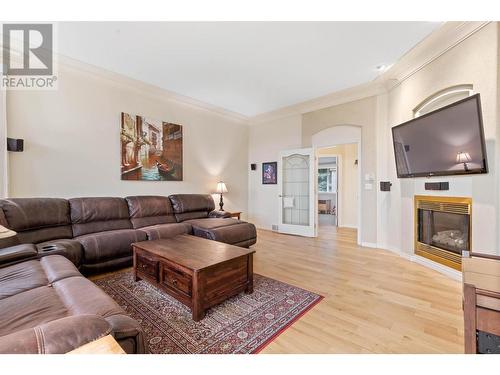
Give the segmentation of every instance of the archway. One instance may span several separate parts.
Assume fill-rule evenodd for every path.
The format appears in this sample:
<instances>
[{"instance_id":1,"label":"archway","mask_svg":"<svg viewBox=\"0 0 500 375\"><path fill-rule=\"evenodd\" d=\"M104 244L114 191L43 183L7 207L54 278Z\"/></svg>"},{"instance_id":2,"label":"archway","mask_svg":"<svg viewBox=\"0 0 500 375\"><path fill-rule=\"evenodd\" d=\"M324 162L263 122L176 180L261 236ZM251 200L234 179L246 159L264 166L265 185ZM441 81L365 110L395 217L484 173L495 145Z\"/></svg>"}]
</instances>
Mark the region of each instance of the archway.
<instances>
[{"instance_id":1,"label":"archway","mask_svg":"<svg viewBox=\"0 0 500 375\"><path fill-rule=\"evenodd\" d=\"M361 192L362 182L362 135L362 130L361 126L353 125L337 125L322 130L312 135L311 140L312 147L316 150L323 148L349 144L357 144L357 170L358 178L357 195L358 199L357 226L357 242L360 246L362 242L362 218L361 216L363 204L363 200Z\"/></svg>"}]
</instances>

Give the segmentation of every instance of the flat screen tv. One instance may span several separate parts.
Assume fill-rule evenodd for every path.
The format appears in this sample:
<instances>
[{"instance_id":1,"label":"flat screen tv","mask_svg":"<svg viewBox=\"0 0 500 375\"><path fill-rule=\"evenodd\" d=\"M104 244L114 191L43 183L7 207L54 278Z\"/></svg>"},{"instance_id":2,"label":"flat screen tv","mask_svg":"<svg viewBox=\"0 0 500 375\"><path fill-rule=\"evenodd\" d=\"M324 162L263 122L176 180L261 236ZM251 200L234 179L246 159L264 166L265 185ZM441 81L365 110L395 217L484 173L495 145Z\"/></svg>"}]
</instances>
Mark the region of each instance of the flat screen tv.
<instances>
[{"instance_id":1,"label":"flat screen tv","mask_svg":"<svg viewBox=\"0 0 500 375\"><path fill-rule=\"evenodd\" d=\"M484 173L488 173L487 160L481 110L480 95L476 94L424 115L394 127L392 129L394 151L398 178L422 177Z\"/></svg>"}]
</instances>

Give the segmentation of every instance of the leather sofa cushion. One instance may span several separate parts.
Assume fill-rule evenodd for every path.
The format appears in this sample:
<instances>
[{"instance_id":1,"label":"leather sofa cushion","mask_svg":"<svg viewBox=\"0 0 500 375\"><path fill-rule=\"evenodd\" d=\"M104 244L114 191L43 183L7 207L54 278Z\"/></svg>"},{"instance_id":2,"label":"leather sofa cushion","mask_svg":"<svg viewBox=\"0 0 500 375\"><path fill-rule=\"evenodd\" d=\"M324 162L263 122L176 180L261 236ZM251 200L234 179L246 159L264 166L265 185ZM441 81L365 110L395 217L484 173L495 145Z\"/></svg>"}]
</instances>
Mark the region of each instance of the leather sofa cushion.
<instances>
[{"instance_id":1,"label":"leather sofa cushion","mask_svg":"<svg viewBox=\"0 0 500 375\"><path fill-rule=\"evenodd\" d=\"M109 326L119 343L123 342L127 350L143 353L147 350L142 333L138 323L125 315L123 310L104 291L82 276L70 261L59 255L50 255L38 260L26 261L0 270L0 352L11 353L18 350L31 350L32 344L23 347L17 340L26 340L32 337L29 330L35 328L40 334L47 333L43 338L45 347L51 352L59 352L63 350L60 344L70 344L79 338L86 337L94 331L87 331L86 318L67 319L67 317L80 317L92 315L106 320L107 324L98 323L96 327L106 327L104 331L109 332ZM20 332L16 339L11 340L5 335L13 335ZM50 330L45 326L51 322L55 323ZM92 341L92 337L82 341ZM59 336L53 332L59 332Z\"/></svg>"},{"instance_id":2,"label":"leather sofa cushion","mask_svg":"<svg viewBox=\"0 0 500 375\"><path fill-rule=\"evenodd\" d=\"M34 289L30 289L18 294L0 300L0 310L1 314L0 325L0 336L6 335L16 331L29 328L68 316L68 311L56 291L50 286L46 285Z\"/></svg>"},{"instance_id":3,"label":"leather sofa cushion","mask_svg":"<svg viewBox=\"0 0 500 375\"><path fill-rule=\"evenodd\" d=\"M0 353L5 354L64 354L85 344L91 342L107 335L112 331L110 324L104 319L95 315L81 315L79 316L70 316L49 322L36 327L18 331L5 336L0 337Z\"/></svg>"},{"instance_id":4,"label":"leather sofa cushion","mask_svg":"<svg viewBox=\"0 0 500 375\"><path fill-rule=\"evenodd\" d=\"M247 247L254 243L256 238L256 229L253 224L233 219L214 219L205 219L191 220L187 221L192 225L194 235L204 238L235 245Z\"/></svg>"},{"instance_id":5,"label":"leather sofa cushion","mask_svg":"<svg viewBox=\"0 0 500 375\"><path fill-rule=\"evenodd\" d=\"M69 212L69 205L67 200L58 198L18 198L14 199L6 199L0 200L0 206L2 209L9 228L17 232L48 227L70 225L71 223Z\"/></svg>"},{"instance_id":6,"label":"leather sofa cushion","mask_svg":"<svg viewBox=\"0 0 500 375\"><path fill-rule=\"evenodd\" d=\"M213 240L229 244L238 244L246 241L256 239L256 234L255 225L248 223L240 223L235 225L210 229L193 226L193 232L196 236Z\"/></svg>"},{"instance_id":7,"label":"leather sofa cushion","mask_svg":"<svg viewBox=\"0 0 500 375\"><path fill-rule=\"evenodd\" d=\"M6 298L23 292L32 289L48 285L48 280L39 261L37 260L30 260L3 268L0 268L0 301ZM0 321L1 319L1 309L0 311Z\"/></svg>"},{"instance_id":8,"label":"leather sofa cushion","mask_svg":"<svg viewBox=\"0 0 500 375\"><path fill-rule=\"evenodd\" d=\"M74 277L78 277L83 278L77 268L65 258L60 256L50 256L42 258L39 262L43 269L43 271L46 276L49 283L54 283L64 279Z\"/></svg>"},{"instance_id":9,"label":"leather sofa cushion","mask_svg":"<svg viewBox=\"0 0 500 375\"><path fill-rule=\"evenodd\" d=\"M200 228L211 229L235 225L243 222L239 220L231 218L208 218L206 219L201 219L187 220L186 222L192 225Z\"/></svg>"},{"instance_id":10,"label":"leather sofa cushion","mask_svg":"<svg viewBox=\"0 0 500 375\"><path fill-rule=\"evenodd\" d=\"M20 245L14 246L2 249L0 249L0 264L3 264L17 261L19 260L33 258L37 256L37 251L36 247L32 244L22 244Z\"/></svg>"},{"instance_id":11,"label":"leather sofa cushion","mask_svg":"<svg viewBox=\"0 0 500 375\"><path fill-rule=\"evenodd\" d=\"M214 210L215 206L213 199L211 195L195 194L178 194L169 196L177 221L180 222L191 219L202 218L208 217L209 213Z\"/></svg>"},{"instance_id":12,"label":"leather sofa cushion","mask_svg":"<svg viewBox=\"0 0 500 375\"><path fill-rule=\"evenodd\" d=\"M69 277L76 277L81 275L74 265L65 258L60 256L48 256L38 260L30 260L3 268L0 268L0 300L23 292L32 289L39 288ZM1 319L1 309L0 311L0 321Z\"/></svg>"},{"instance_id":13,"label":"leather sofa cushion","mask_svg":"<svg viewBox=\"0 0 500 375\"><path fill-rule=\"evenodd\" d=\"M18 198L14 199L6 199L0 200L0 206L2 214L0 218L4 225L18 233L16 237L6 239L0 242L0 248L10 246L21 243L36 243L58 238L72 238L73 236L69 211L69 204L67 200L56 198Z\"/></svg>"},{"instance_id":14,"label":"leather sofa cushion","mask_svg":"<svg viewBox=\"0 0 500 375\"><path fill-rule=\"evenodd\" d=\"M158 224L175 223L176 221L171 203L167 197L159 196L130 196L125 198L128 204L130 218L133 228L139 228Z\"/></svg>"},{"instance_id":15,"label":"leather sofa cushion","mask_svg":"<svg viewBox=\"0 0 500 375\"><path fill-rule=\"evenodd\" d=\"M105 318L114 315L123 313L123 310L103 291L85 278L81 277L73 277L65 278L53 284L53 287L63 300L71 315L95 314Z\"/></svg>"},{"instance_id":16,"label":"leather sofa cushion","mask_svg":"<svg viewBox=\"0 0 500 375\"><path fill-rule=\"evenodd\" d=\"M153 240L169 238L182 234L192 234L192 226L187 223L171 223L169 224L165 224L157 225L146 227L141 228L140 230L146 233L148 240Z\"/></svg>"},{"instance_id":17,"label":"leather sofa cushion","mask_svg":"<svg viewBox=\"0 0 500 375\"><path fill-rule=\"evenodd\" d=\"M96 263L104 261L108 259L129 256L132 254L131 243L143 241L147 239L146 233L139 230L129 229L123 229L121 230L117 230L88 234L74 238L82 244L84 251L84 259L85 263Z\"/></svg>"},{"instance_id":18,"label":"leather sofa cushion","mask_svg":"<svg viewBox=\"0 0 500 375\"><path fill-rule=\"evenodd\" d=\"M67 239L73 238L72 227L68 225L67 226L63 226L44 228L39 229L35 230L31 230L20 232L18 232L17 237L20 243L37 243L51 240L64 238Z\"/></svg>"},{"instance_id":19,"label":"leather sofa cushion","mask_svg":"<svg viewBox=\"0 0 500 375\"><path fill-rule=\"evenodd\" d=\"M131 229L132 225L129 219L128 207L125 199L112 197L98 197L96 198L73 198L69 200L70 207L71 219L73 226L73 233L75 237L91 233L116 230L121 229Z\"/></svg>"}]
</instances>

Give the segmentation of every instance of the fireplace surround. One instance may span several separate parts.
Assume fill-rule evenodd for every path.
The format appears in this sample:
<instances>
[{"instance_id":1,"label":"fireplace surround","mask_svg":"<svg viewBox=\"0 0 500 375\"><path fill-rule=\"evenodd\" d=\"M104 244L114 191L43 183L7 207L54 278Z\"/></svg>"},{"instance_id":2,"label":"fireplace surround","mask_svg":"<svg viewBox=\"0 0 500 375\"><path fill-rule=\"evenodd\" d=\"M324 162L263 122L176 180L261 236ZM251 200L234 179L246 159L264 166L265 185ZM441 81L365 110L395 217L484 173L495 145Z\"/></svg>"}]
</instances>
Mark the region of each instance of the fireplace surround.
<instances>
[{"instance_id":1,"label":"fireplace surround","mask_svg":"<svg viewBox=\"0 0 500 375\"><path fill-rule=\"evenodd\" d=\"M426 258L457 270L461 271L461 257L463 251L470 251L471 243L471 227L472 199L463 197L425 196L417 195L414 198L415 223L414 242L414 250L415 254Z\"/></svg>"}]
</instances>

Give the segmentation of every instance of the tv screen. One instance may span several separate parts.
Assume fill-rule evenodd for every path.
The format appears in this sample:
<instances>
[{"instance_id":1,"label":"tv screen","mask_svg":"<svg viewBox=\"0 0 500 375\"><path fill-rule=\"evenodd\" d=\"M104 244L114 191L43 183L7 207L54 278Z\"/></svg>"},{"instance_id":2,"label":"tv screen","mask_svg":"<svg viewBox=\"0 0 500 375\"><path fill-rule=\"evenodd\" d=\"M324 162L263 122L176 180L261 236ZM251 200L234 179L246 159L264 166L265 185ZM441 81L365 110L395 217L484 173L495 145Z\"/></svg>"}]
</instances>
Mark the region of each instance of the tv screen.
<instances>
[{"instance_id":1,"label":"tv screen","mask_svg":"<svg viewBox=\"0 0 500 375\"><path fill-rule=\"evenodd\" d=\"M403 178L429 176L456 175L479 173L487 173L487 160L481 111L480 96L477 94L464 99L414 119L392 128L393 142L398 177Z\"/></svg>"}]
</instances>

